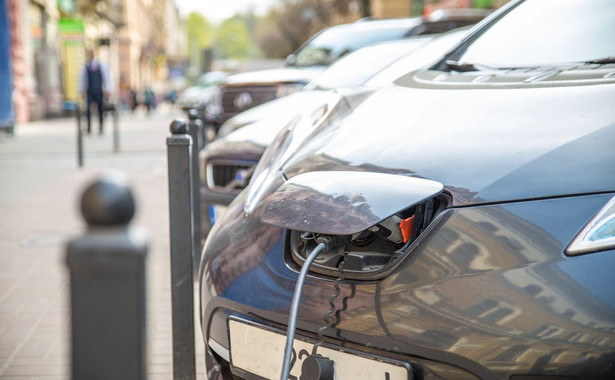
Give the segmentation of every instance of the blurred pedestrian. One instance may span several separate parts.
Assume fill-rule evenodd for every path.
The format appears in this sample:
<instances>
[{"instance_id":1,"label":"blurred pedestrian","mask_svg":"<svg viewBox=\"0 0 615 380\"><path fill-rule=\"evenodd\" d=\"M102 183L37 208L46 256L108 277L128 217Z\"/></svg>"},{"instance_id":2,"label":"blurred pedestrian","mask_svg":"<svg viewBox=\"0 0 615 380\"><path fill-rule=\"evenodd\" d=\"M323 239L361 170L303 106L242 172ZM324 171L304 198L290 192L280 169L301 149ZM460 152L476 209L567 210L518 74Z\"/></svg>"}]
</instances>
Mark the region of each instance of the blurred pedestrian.
<instances>
[{"instance_id":1,"label":"blurred pedestrian","mask_svg":"<svg viewBox=\"0 0 615 380\"><path fill-rule=\"evenodd\" d=\"M139 105L138 96L137 92L132 88L129 89L130 93L130 96L132 101L131 106L131 111L134 113Z\"/></svg>"},{"instance_id":2,"label":"blurred pedestrian","mask_svg":"<svg viewBox=\"0 0 615 380\"><path fill-rule=\"evenodd\" d=\"M176 89L172 88L167 92L167 99L168 103L170 103L172 109L175 104L177 100L178 96Z\"/></svg>"},{"instance_id":3,"label":"blurred pedestrian","mask_svg":"<svg viewBox=\"0 0 615 380\"><path fill-rule=\"evenodd\" d=\"M87 109L86 107L87 133L91 135L91 108L92 104L96 104L99 120L99 134L103 134L104 108L104 103L108 98L112 90L112 82L109 71L105 66L95 59L93 50L87 50L86 55L87 61L85 66L82 71L79 84L79 91L86 99Z\"/></svg>"},{"instance_id":4,"label":"blurred pedestrian","mask_svg":"<svg viewBox=\"0 0 615 380\"><path fill-rule=\"evenodd\" d=\"M156 103L155 94L152 89L148 86L147 86L144 91L144 102L146 107L147 113L148 114L154 109L156 108Z\"/></svg>"}]
</instances>

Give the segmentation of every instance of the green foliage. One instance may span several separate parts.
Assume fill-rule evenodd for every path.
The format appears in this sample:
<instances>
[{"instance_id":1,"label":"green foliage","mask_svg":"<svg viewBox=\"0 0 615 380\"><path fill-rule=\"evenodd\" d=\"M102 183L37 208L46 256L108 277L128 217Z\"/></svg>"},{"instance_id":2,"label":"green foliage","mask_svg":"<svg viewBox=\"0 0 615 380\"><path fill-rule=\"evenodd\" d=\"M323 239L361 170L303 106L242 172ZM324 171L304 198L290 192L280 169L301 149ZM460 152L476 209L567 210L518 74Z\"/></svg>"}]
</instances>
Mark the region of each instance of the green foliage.
<instances>
[{"instance_id":1,"label":"green foliage","mask_svg":"<svg viewBox=\"0 0 615 380\"><path fill-rule=\"evenodd\" d=\"M494 1L492 0L473 0L472 3L472 7L477 8L493 8L494 6Z\"/></svg>"},{"instance_id":2,"label":"green foliage","mask_svg":"<svg viewBox=\"0 0 615 380\"><path fill-rule=\"evenodd\" d=\"M202 15L194 12L188 15L186 21L189 53L195 66L201 59L201 51L205 48L213 47L215 59L243 59L264 56L268 58L284 58L293 52L315 33L325 27L345 22L351 22L362 16L361 8L369 5L370 0L361 0L359 10L351 11L350 4L356 0L278 0L277 4L271 8L267 14L258 17L252 9L225 20L217 27L212 26Z\"/></svg>"},{"instance_id":3,"label":"green foliage","mask_svg":"<svg viewBox=\"0 0 615 380\"><path fill-rule=\"evenodd\" d=\"M187 17L186 22L186 26L189 44L195 44L200 48L211 47L213 43L214 28L212 26L202 15L196 12L191 12Z\"/></svg>"},{"instance_id":4,"label":"green foliage","mask_svg":"<svg viewBox=\"0 0 615 380\"><path fill-rule=\"evenodd\" d=\"M223 21L217 30L215 42L216 51L218 54L218 58L243 59L256 56L256 51L247 25L245 21L238 17L234 17Z\"/></svg>"}]
</instances>

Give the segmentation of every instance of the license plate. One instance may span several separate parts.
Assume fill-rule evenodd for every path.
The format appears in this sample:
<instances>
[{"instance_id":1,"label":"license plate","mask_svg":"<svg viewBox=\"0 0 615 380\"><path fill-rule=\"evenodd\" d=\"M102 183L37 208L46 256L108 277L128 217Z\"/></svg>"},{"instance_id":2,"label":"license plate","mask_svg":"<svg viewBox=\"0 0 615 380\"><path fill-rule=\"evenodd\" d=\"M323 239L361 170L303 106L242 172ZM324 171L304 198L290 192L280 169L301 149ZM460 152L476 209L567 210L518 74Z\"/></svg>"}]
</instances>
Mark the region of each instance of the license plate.
<instances>
[{"instance_id":1,"label":"license plate","mask_svg":"<svg viewBox=\"0 0 615 380\"><path fill-rule=\"evenodd\" d=\"M226 206L214 205L210 205L209 208L210 224L213 226L224 214L227 208Z\"/></svg>"},{"instance_id":2,"label":"license plate","mask_svg":"<svg viewBox=\"0 0 615 380\"><path fill-rule=\"evenodd\" d=\"M286 337L282 334L232 319L228 323L229 327L231 363L234 367L266 379L279 379L281 373ZM372 380L412 380L410 367L407 363L391 361L386 361L332 349L320 346L317 353L334 361L334 367L335 379ZM301 365L307 354L311 354L313 344L295 338L293 345L293 351L291 363L290 379L299 379L301 375Z\"/></svg>"}]
</instances>

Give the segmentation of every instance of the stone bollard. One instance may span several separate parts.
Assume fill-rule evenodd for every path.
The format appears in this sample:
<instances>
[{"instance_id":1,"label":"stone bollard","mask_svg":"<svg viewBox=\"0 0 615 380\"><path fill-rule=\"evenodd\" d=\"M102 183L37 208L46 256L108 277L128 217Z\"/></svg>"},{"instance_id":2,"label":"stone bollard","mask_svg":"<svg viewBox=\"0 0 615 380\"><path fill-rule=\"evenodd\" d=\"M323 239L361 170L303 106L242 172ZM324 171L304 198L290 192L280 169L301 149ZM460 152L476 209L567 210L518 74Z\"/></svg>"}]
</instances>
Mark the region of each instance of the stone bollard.
<instances>
[{"instance_id":1,"label":"stone bollard","mask_svg":"<svg viewBox=\"0 0 615 380\"><path fill-rule=\"evenodd\" d=\"M70 241L67 248L67 263L70 271L72 324L72 379L78 380L99 379L122 379L139 380L146 379L146 281L145 262L148 244L145 232L141 229L128 226L135 212L134 197L124 178L118 175L111 175L94 182L86 188L81 199L81 211L89 227L85 234Z\"/></svg>"},{"instance_id":2,"label":"stone bollard","mask_svg":"<svg viewBox=\"0 0 615 380\"><path fill-rule=\"evenodd\" d=\"M194 287L193 264L195 246L193 219L194 210L192 199L192 139L188 133L188 126L181 118L172 122L170 128L172 136L167 138L168 161L169 199L170 231L172 311L173 339L173 369L174 379L191 380L196 379L195 358L194 317ZM198 242L200 247L200 235Z\"/></svg>"}]
</instances>

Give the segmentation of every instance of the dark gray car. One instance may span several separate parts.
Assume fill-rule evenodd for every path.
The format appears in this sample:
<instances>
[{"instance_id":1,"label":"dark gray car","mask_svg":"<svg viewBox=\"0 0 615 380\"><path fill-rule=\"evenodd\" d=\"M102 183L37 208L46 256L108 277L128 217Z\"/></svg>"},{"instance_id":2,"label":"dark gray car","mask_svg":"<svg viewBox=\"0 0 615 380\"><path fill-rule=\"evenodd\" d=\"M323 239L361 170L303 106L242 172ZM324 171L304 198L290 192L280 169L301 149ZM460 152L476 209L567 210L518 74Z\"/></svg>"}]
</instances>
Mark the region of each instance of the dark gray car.
<instances>
[{"instance_id":1,"label":"dark gray car","mask_svg":"<svg viewBox=\"0 0 615 380\"><path fill-rule=\"evenodd\" d=\"M276 137L255 172L250 186L232 203L207 240L201 264L201 311L208 373L217 378L290 378L280 373L289 368L291 378L334 372L329 379L615 379L615 194L615 116L612 105L615 94L615 9L611 0L517 0L510 3L434 65L405 76L361 102L348 116L317 129L299 143L292 140L301 133L291 127Z\"/></svg>"}]
</instances>

